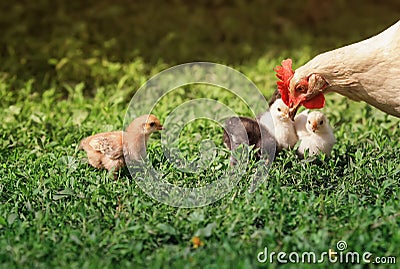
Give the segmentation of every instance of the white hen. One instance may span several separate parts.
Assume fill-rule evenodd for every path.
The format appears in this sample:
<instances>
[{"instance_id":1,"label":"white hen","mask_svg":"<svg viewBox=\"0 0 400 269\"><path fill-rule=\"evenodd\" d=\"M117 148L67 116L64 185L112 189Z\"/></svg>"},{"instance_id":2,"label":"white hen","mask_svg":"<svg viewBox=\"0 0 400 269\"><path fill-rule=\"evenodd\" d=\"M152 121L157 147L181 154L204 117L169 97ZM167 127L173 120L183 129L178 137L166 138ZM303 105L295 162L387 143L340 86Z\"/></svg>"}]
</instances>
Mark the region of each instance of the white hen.
<instances>
[{"instance_id":1,"label":"white hen","mask_svg":"<svg viewBox=\"0 0 400 269\"><path fill-rule=\"evenodd\" d=\"M389 114L400 117L400 20L392 26L381 33L368 39L347 46L323 53L317 56L304 65L296 69L290 83L289 93L291 110L290 113L293 117L299 105L309 104L316 100L322 101L321 93L330 92L336 92L353 100L366 102Z\"/></svg>"},{"instance_id":2,"label":"white hen","mask_svg":"<svg viewBox=\"0 0 400 269\"><path fill-rule=\"evenodd\" d=\"M274 134L274 137L276 141L278 152L284 148L294 147L298 140L293 123L289 117L288 113L289 109L284 103L281 99L277 99L271 106L269 110L258 116L260 123L267 129L270 134Z\"/></svg>"},{"instance_id":3,"label":"white hen","mask_svg":"<svg viewBox=\"0 0 400 269\"><path fill-rule=\"evenodd\" d=\"M320 152L324 152L328 157L336 141L333 131L330 125L328 120L324 114L318 111L314 111L308 114L305 126L307 131L307 132L302 131L298 133L302 135L299 137L300 143L298 149L298 153L300 156L304 156L305 151L308 150L310 156L318 154ZM305 114L299 114L300 117L298 123L303 120Z\"/></svg>"}]
</instances>

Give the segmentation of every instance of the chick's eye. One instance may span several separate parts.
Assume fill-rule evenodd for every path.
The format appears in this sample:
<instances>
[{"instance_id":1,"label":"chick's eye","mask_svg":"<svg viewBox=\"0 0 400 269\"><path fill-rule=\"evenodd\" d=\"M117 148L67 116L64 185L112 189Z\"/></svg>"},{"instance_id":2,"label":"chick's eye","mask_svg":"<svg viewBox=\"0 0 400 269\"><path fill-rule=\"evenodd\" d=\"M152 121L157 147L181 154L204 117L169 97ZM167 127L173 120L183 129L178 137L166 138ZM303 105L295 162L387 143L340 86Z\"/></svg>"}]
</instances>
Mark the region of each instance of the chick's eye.
<instances>
[{"instance_id":1,"label":"chick's eye","mask_svg":"<svg viewBox=\"0 0 400 269\"><path fill-rule=\"evenodd\" d=\"M320 122L320 125L323 125L324 121L322 119Z\"/></svg>"},{"instance_id":2,"label":"chick's eye","mask_svg":"<svg viewBox=\"0 0 400 269\"><path fill-rule=\"evenodd\" d=\"M155 122L151 122L150 125L152 127L154 127L155 126Z\"/></svg>"},{"instance_id":3,"label":"chick's eye","mask_svg":"<svg viewBox=\"0 0 400 269\"><path fill-rule=\"evenodd\" d=\"M309 119L308 122L309 125L311 123Z\"/></svg>"}]
</instances>

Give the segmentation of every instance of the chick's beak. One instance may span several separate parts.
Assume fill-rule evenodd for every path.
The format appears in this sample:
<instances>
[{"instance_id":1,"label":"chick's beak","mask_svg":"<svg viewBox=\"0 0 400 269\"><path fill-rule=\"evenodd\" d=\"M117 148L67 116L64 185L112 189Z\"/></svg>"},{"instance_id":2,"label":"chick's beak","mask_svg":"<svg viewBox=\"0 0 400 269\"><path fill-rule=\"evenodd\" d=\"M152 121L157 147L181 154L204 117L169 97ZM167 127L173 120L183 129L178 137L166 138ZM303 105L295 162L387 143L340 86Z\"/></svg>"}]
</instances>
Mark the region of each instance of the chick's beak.
<instances>
[{"instance_id":1,"label":"chick's beak","mask_svg":"<svg viewBox=\"0 0 400 269\"><path fill-rule=\"evenodd\" d=\"M164 130L164 127L161 125L160 124L157 128L157 130Z\"/></svg>"},{"instance_id":2,"label":"chick's beak","mask_svg":"<svg viewBox=\"0 0 400 269\"><path fill-rule=\"evenodd\" d=\"M316 122L313 122L312 127L312 131L315 133L317 129L317 127L318 127Z\"/></svg>"},{"instance_id":3,"label":"chick's beak","mask_svg":"<svg viewBox=\"0 0 400 269\"><path fill-rule=\"evenodd\" d=\"M285 109L284 108L283 115L284 119L289 119L290 117L289 111L290 112L289 108Z\"/></svg>"}]
</instances>

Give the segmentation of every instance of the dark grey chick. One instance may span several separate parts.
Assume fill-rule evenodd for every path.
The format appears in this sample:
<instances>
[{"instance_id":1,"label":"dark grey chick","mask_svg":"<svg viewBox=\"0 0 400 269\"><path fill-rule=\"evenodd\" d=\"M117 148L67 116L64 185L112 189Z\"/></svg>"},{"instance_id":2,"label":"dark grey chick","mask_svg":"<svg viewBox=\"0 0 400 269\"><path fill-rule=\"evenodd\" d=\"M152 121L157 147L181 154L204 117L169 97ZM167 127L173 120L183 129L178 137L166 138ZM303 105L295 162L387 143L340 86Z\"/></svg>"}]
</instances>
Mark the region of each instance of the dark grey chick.
<instances>
[{"instance_id":1,"label":"dark grey chick","mask_svg":"<svg viewBox=\"0 0 400 269\"><path fill-rule=\"evenodd\" d=\"M274 102L278 99L281 99L282 98L280 93L277 88L272 95L268 102L269 108L271 107Z\"/></svg>"},{"instance_id":2,"label":"dark grey chick","mask_svg":"<svg viewBox=\"0 0 400 269\"><path fill-rule=\"evenodd\" d=\"M245 117L231 117L225 121L224 135L223 137L224 143L228 149L232 151L238 147L242 144L246 144L250 146L254 145L253 149L259 149L255 155L258 160L263 156L268 159L272 156L273 159L275 152L276 142L273 136L261 125L254 119L249 118ZM235 165L236 160L231 156L231 165Z\"/></svg>"}]
</instances>

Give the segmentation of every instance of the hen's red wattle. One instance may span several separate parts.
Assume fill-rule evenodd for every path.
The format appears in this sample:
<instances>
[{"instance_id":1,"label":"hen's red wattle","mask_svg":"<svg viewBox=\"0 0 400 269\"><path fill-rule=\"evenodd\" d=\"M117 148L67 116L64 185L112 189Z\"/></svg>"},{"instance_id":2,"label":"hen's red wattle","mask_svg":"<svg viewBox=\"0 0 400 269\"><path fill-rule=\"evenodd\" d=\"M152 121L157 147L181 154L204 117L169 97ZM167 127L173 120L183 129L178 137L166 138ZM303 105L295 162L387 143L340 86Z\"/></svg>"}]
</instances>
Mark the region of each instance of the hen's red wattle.
<instances>
[{"instance_id":1,"label":"hen's red wattle","mask_svg":"<svg viewBox=\"0 0 400 269\"><path fill-rule=\"evenodd\" d=\"M303 101L302 103L305 108L310 109L319 109L324 107L325 103L325 99L323 94L321 93L309 100Z\"/></svg>"}]
</instances>

